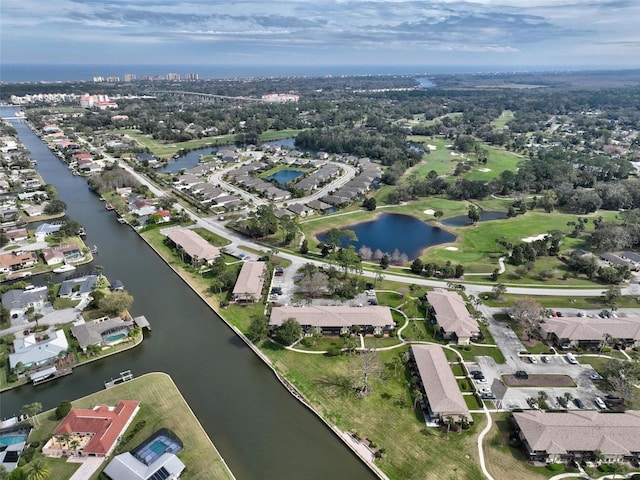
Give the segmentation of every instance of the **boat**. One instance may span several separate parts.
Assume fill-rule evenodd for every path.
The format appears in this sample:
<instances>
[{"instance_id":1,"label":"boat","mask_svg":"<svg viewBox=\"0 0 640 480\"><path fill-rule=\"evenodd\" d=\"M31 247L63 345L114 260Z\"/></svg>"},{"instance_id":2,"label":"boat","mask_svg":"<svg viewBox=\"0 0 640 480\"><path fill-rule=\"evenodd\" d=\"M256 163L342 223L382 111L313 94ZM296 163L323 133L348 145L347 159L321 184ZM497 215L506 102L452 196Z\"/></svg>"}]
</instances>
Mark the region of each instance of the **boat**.
<instances>
[{"instance_id":1,"label":"boat","mask_svg":"<svg viewBox=\"0 0 640 480\"><path fill-rule=\"evenodd\" d=\"M92 254L94 254L98 253L98 247L94 244L92 248L89 249L89 252Z\"/></svg>"},{"instance_id":2,"label":"boat","mask_svg":"<svg viewBox=\"0 0 640 480\"><path fill-rule=\"evenodd\" d=\"M82 237L86 237L86 235L87 235L85 230L82 226L76 233L78 236Z\"/></svg>"},{"instance_id":3,"label":"boat","mask_svg":"<svg viewBox=\"0 0 640 480\"><path fill-rule=\"evenodd\" d=\"M107 389L120 384L124 383L133 379L133 375L130 370L125 370L127 371L120 372L120 377L113 379L113 377L110 381L104 382L104 386L106 390Z\"/></svg>"},{"instance_id":4,"label":"boat","mask_svg":"<svg viewBox=\"0 0 640 480\"><path fill-rule=\"evenodd\" d=\"M115 210L115 208L112 204L108 203L105 204L105 209L109 211Z\"/></svg>"},{"instance_id":5,"label":"boat","mask_svg":"<svg viewBox=\"0 0 640 480\"><path fill-rule=\"evenodd\" d=\"M66 264L52 270L55 273L64 273L72 271L76 269L76 267L72 265Z\"/></svg>"}]
</instances>

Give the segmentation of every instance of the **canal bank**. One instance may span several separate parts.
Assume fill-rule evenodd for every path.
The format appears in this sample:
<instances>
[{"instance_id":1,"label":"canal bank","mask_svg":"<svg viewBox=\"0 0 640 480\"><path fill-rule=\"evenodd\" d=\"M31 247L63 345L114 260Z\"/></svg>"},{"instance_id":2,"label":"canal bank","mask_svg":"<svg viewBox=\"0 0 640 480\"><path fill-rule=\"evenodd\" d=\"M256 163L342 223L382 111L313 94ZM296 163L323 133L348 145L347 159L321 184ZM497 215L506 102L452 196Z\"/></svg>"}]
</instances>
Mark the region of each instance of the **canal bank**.
<instances>
[{"instance_id":1,"label":"canal bank","mask_svg":"<svg viewBox=\"0 0 640 480\"><path fill-rule=\"evenodd\" d=\"M0 416L9 416L19 411L22 405L37 401L50 408L65 399L79 397L100 389L104 380L130 368L136 376L153 371L163 371L171 375L207 432L238 479L265 478L293 479L302 476L309 479L337 478L370 479L375 475L318 418L291 396L274 377L271 371L238 336L229 329L201 298L182 282L133 230L114 221L97 197L87 189L85 180L71 175L66 168L22 122L13 120L12 124L18 131L21 140L38 161L38 168L45 181L56 186L61 199L67 203L69 217L80 222L86 229L90 243L99 246L100 263L111 278L122 279L135 300L131 310L134 316L142 312L153 320L153 331L139 347L105 360L100 360L79 368L70 376L42 385L35 394L30 386L3 393L0 397Z\"/></svg>"}]
</instances>

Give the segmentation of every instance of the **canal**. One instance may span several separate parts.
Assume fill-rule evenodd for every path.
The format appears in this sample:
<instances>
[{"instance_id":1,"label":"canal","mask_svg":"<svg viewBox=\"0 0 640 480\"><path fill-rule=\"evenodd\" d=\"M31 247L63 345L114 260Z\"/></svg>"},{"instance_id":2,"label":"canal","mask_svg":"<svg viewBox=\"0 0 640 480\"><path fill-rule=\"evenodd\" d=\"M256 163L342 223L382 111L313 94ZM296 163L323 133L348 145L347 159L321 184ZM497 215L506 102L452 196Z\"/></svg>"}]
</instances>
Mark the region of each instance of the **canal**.
<instances>
[{"instance_id":1,"label":"canal","mask_svg":"<svg viewBox=\"0 0 640 480\"><path fill-rule=\"evenodd\" d=\"M318 418L293 398L277 380L271 371L221 320L129 227L119 224L87 186L83 178L73 176L36 135L20 120L10 120L25 147L29 149L45 182L55 186L61 199L66 202L69 217L80 222L87 231L87 245L97 245L99 251L95 263L102 265L111 280L120 279L135 299L131 312L134 316L144 314L151 322L153 330L138 348L75 369L72 375L35 387L28 385L0 394L0 417L16 414L24 404L37 401L47 408L55 407L61 400L83 396L103 388L103 382L129 368L137 376L148 372L161 371L170 374L209 435L238 479L324 479L329 478L372 479L376 477ZM12 116L14 110L3 108L0 113L3 117Z\"/></svg>"}]
</instances>

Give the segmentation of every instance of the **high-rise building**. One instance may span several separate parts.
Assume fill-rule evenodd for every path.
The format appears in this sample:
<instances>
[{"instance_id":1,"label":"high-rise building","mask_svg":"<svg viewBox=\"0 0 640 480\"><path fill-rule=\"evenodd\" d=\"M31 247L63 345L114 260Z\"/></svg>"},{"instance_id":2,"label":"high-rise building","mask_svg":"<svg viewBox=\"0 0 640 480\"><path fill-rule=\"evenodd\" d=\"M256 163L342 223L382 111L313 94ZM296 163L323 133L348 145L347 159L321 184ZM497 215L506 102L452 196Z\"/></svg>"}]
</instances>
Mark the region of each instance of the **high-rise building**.
<instances>
[{"instance_id":1,"label":"high-rise building","mask_svg":"<svg viewBox=\"0 0 640 480\"><path fill-rule=\"evenodd\" d=\"M166 77L168 81L180 81L180 74L174 73L168 73Z\"/></svg>"},{"instance_id":2,"label":"high-rise building","mask_svg":"<svg viewBox=\"0 0 640 480\"><path fill-rule=\"evenodd\" d=\"M127 82L131 82L136 80L136 75L131 73L129 73L124 75L124 81Z\"/></svg>"},{"instance_id":3,"label":"high-rise building","mask_svg":"<svg viewBox=\"0 0 640 480\"><path fill-rule=\"evenodd\" d=\"M107 77L106 81L110 83L115 83L120 82L120 77L116 76L111 76Z\"/></svg>"},{"instance_id":4,"label":"high-rise building","mask_svg":"<svg viewBox=\"0 0 640 480\"><path fill-rule=\"evenodd\" d=\"M105 81L104 77L100 76L94 76L93 78L93 82L100 83Z\"/></svg>"},{"instance_id":5,"label":"high-rise building","mask_svg":"<svg viewBox=\"0 0 640 480\"><path fill-rule=\"evenodd\" d=\"M195 81L199 80L199 76L198 73L186 73L183 75L183 79L187 81Z\"/></svg>"}]
</instances>

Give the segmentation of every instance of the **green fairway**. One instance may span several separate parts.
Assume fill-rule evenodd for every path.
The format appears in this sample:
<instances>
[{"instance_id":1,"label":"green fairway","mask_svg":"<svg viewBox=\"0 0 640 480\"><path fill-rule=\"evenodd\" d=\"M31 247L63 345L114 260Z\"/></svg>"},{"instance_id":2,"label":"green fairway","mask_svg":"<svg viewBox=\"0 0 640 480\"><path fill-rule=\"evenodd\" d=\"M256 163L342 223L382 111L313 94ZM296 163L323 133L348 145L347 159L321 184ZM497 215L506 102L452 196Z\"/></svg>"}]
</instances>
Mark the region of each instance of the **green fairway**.
<instances>
[{"instance_id":1,"label":"green fairway","mask_svg":"<svg viewBox=\"0 0 640 480\"><path fill-rule=\"evenodd\" d=\"M415 166L407 170L403 176L403 181L406 181L413 176L419 180L426 178L427 174L432 170L441 175L445 174L447 175L452 174L460 158L456 153L451 146L451 140L433 137L412 135L408 137L408 141L419 144L430 153L423 156L423 160ZM429 148L430 145L436 149Z\"/></svg>"},{"instance_id":2,"label":"green fairway","mask_svg":"<svg viewBox=\"0 0 640 480\"><path fill-rule=\"evenodd\" d=\"M477 180L488 181L499 176L504 170L516 171L518 163L522 161L524 158L511 152L498 148L486 145L483 145L482 148L488 151L489 155L487 163L482 165L474 164L472 168L468 173L464 174L464 178L471 180Z\"/></svg>"},{"instance_id":3,"label":"green fairway","mask_svg":"<svg viewBox=\"0 0 640 480\"><path fill-rule=\"evenodd\" d=\"M507 123L514 118L514 112L510 110L504 110L499 117L491 122L491 124L495 130L503 130Z\"/></svg>"}]
</instances>

